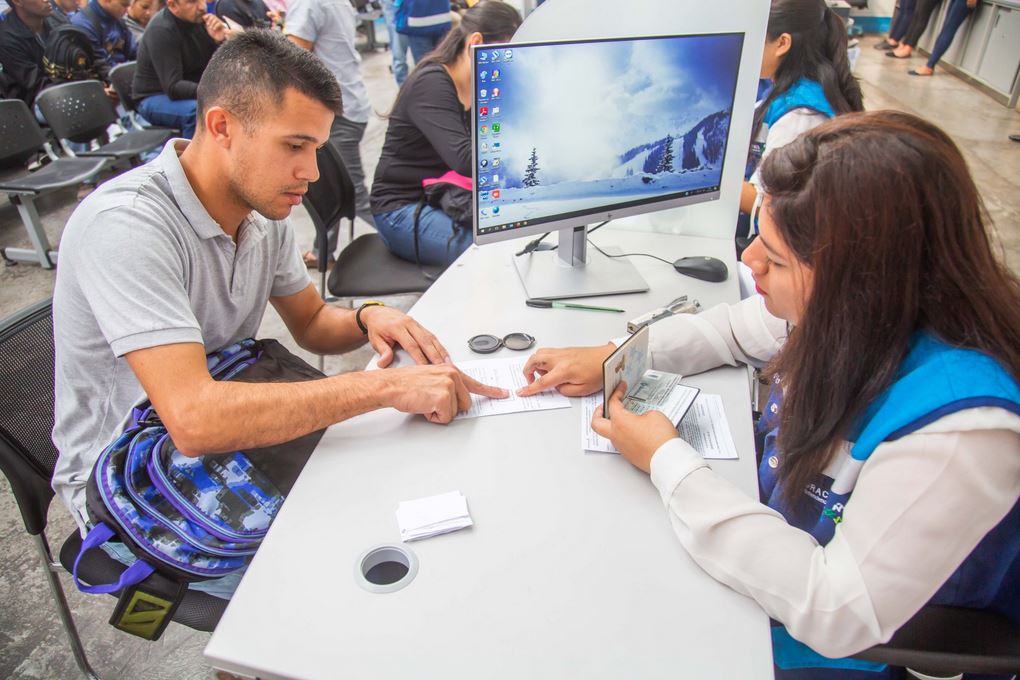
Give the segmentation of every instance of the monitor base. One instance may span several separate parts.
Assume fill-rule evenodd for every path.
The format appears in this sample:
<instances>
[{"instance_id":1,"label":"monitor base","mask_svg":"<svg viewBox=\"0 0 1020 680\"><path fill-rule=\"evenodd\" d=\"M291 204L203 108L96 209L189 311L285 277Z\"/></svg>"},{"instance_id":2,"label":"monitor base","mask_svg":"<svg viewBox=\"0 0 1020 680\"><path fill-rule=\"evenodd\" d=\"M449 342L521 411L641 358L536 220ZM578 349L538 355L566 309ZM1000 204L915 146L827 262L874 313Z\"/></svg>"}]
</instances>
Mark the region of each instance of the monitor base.
<instances>
[{"instance_id":1,"label":"monitor base","mask_svg":"<svg viewBox=\"0 0 1020 680\"><path fill-rule=\"evenodd\" d=\"M649 286L631 262L625 258L609 258L592 248L587 254L587 261L583 264L571 266L561 260L556 251L533 252L513 259L528 298L550 300L590 297L645 292L649 290ZM620 254L620 248L603 248L609 254Z\"/></svg>"}]
</instances>

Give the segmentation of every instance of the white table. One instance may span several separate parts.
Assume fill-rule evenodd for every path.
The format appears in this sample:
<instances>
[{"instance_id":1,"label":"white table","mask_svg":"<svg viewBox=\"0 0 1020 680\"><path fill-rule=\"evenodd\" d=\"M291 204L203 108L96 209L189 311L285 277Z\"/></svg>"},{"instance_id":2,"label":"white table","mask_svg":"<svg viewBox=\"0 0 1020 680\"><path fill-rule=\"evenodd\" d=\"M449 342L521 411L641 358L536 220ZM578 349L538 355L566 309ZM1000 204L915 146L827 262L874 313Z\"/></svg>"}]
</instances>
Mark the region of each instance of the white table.
<instances>
[{"instance_id":1,"label":"white table","mask_svg":"<svg viewBox=\"0 0 1020 680\"><path fill-rule=\"evenodd\" d=\"M316 678L586 678L741 678L773 678L767 615L753 602L716 582L693 563L674 537L658 494L647 477L618 456L582 453L579 435L580 403L576 399L570 409L463 420L444 427L389 410L365 415L330 428L298 481L206 649L206 657L216 667L246 676ZM528 308L510 256L522 241L472 248L439 279L411 312L437 334L456 360L476 359L465 343L474 334L522 331L536 335L539 347L594 344L625 334L625 321L685 293L707 305L738 299L732 241L606 229L592 236L594 243L673 258L696 254L714 255L730 263L731 277L723 284L709 284L678 275L671 266L646 258L632 258L651 286L651 293L602 298L602 302L628 309L626 314ZM465 493L475 527L408 545L421 561L416 579L398 593L372 594L355 585L355 562L364 551L381 543L400 544L394 512L399 502L456 490ZM757 491L746 370L726 367L689 379L690 383L722 396L741 460L713 462L713 468L751 494Z\"/></svg>"}]
</instances>

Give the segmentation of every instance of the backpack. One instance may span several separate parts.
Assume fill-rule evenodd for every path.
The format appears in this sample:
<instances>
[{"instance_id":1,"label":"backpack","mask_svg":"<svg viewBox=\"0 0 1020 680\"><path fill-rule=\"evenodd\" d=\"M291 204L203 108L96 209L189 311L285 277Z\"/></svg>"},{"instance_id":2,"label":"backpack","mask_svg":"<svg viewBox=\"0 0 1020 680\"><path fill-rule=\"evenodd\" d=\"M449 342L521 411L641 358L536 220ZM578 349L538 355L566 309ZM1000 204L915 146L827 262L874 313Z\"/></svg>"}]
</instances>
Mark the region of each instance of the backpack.
<instances>
[{"instance_id":1,"label":"backpack","mask_svg":"<svg viewBox=\"0 0 1020 680\"><path fill-rule=\"evenodd\" d=\"M46 41L42 64L51 84L85 80L98 80L99 74L96 65L96 58L89 37L77 27L70 24L63 24L52 29Z\"/></svg>"},{"instance_id":2,"label":"backpack","mask_svg":"<svg viewBox=\"0 0 1020 680\"><path fill-rule=\"evenodd\" d=\"M413 239L416 264L421 265L419 251L419 224L421 211L427 205L444 212L454 223L454 232L461 228L467 228L472 222L473 199L472 192L473 180L451 170L439 177L422 179L423 195L414 212ZM426 274L426 277L432 279L431 275Z\"/></svg>"},{"instance_id":3,"label":"backpack","mask_svg":"<svg viewBox=\"0 0 1020 680\"><path fill-rule=\"evenodd\" d=\"M100 453L86 487L86 505L92 527L83 541L72 572L78 589L87 593L121 593L111 625L153 641L159 638L186 592L188 583L221 577L247 567L283 502L325 430L313 432L292 441L260 449L190 457L180 454L150 402L144 402L133 410L127 429ZM275 341L247 339L207 356L208 369L215 379L248 382L295 382L326 377ZM85 553L111 540L121 541L139 559L123 571L117 583L85 585L78 578L78 566ZM145 611L144 625L138 625L138 611Z\"/></svg>"},{"instance_id":4,"label":"backpack","mask_svg":"<svg viewBox=\"0 0 1020 680\"><path fill-rule=\"evenodd\" d=\"M452 24L450 17L450 0L397 0L395 7L395 26L398 33L409 35L432 36L446 33L450 28Z\"/></svg>"}]
</instances>

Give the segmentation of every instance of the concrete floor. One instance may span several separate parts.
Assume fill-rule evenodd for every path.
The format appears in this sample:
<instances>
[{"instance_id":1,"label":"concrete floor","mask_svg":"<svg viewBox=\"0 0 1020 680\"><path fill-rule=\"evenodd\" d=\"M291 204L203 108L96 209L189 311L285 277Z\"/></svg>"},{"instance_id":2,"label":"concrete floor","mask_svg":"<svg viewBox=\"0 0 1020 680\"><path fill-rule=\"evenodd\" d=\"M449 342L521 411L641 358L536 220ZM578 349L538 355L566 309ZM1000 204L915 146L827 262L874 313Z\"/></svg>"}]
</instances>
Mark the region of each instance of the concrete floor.
<instances>
[{"instance_id":1,"label":"concrete floor","mask_svg":"<svg viewBox=\"0 0 1020 680\"><path fill-rule=\"evenodd\" d=\"M932 79L911 78L906 72L913 64L885 59L869 47L874 38L867 38L858 69L869 109L893 108L925 116L945 129L960 144L984 197L1006 260L1013 270L1020 273L1020 144L1008 141L1009 134L1020 134L1020 113L1007 109L958 79L941 73ZM0 671L1 678L33 679L72 678L78 675L30 540L24 533L20 516L6 480L0 478ZM201 657L208 635L173 624L158 642L148 643L114 630L107 623L114 602L112 598L82 595L63 577L72 609L92 664L100 675L107 678L154 679L212 678L214 673ZM52 294L54 273L32 266L0 267L0 318ZM363 70L376 111L383 114L390 109L396 89L388 70L388 53L364 54ZM77 203L74 190L51 195L38 203L50 240L56 244L62 225ZM0 247L28 244L14 208L3 198L0 203ZM368 178L372 177L385 132L386 120L376 116L370 121L362 149ZM57 501L50 511L50 531L55 551L74 526L63 506ZM332 373L363 368L371 353L363 349L345 357L327 359L326 371ZM260 336L286 340L286 331L270 306ZM293 221L301 242L310 245L315 230L303 210L297 209ZM391 301L406 309L415 299L411 295ZM359 233L369 227L359 224Z\"/></svg>"}]
</instances>

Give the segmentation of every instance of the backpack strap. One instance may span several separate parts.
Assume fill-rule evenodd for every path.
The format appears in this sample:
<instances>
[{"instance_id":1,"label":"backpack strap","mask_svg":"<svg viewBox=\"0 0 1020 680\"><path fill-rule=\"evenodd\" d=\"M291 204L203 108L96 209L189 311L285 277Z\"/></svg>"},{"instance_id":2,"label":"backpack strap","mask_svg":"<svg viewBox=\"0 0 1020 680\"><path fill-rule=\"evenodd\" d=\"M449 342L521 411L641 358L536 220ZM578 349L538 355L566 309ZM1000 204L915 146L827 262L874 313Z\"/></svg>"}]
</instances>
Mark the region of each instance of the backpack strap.
<instances>
[{"instance_id":1,"label":"backpack strap","mask_svg":"<svg viewBox=\"0 0 1020 680\"><path fill-rule=\"evenodd\" d=\"M118 592L129 586L135 585L146 579L154 570L153 566L142 560L137 560L120 574L119 578L115 583L92 585L87 585L80 581L78 574L79 564L87 551L98 548L115 536L114 531L104 523L100 523L89 531L82 544L74 563L72 573L73 579L79 591L92 594L108 594Z\"/></svg>"}]
</instances>

